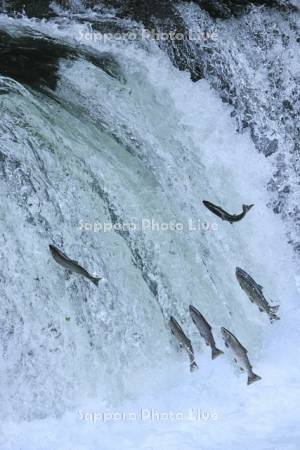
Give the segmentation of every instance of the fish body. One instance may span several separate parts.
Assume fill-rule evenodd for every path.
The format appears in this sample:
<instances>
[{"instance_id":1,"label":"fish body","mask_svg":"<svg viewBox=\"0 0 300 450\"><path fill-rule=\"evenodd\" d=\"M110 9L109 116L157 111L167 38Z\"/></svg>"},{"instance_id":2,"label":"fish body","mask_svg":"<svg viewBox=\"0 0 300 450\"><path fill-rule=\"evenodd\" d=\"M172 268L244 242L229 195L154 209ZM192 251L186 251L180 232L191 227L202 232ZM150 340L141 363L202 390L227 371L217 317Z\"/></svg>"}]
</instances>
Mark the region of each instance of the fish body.
<instances>
[{"instance_id":1,"label":"fish body","mask_svg":"<svg viewBox=\"0 0 300 450\"><path fill-rule=\"evenodd\" d=\"M279 320L280 319L276 314L279 308L279 305L274 306L270 306L264 296L263 292L263 287L255 282L255 280L241 268L237 267L236 270L236 277L242 289L246 294L252 303L256 304L261 312L265 312L269 316L271 323L275 320Z\"/></svg>"},{"instance_id":2,"label":"fish body","mask_svg":"<svg viewBox=\"0 0 300 450\"><path fill-rule=\"evenodd\" d=\"M234 360L241 370L246 372L248 376L247 383L249 385L256 381L260 380L261 377L253 372L251 364L248 357L248 352L247 350L230 331L223 327L221 329L222 336L224 340L226 347L231 349L234 355Z\"/></svg>"},{"instance_id":3,"label":"fish body","mask_svg":"<svg viewBox=\"0 0 300 450\"><path fill-rule=\"evenodd\" d=\"M190 313L192 320L197 328L201 336L205 341L207 346L210 346L212 351L212 359L214 359L218 356L224 353L222 352L224 351L219 350L216 346L214 338L212 332L212 328L203 316L194 306L190 305L189 308Z\"/></svg>"},{"instance_id":4,"label":"fish body","mask_svg":"<svg viewBox=\"0 0 300 450\"><path fill-rule=\"evenodd\" d=\"M87 278L91 281L97 286L98 286L98 284L101 279L100 277L94 277L87 272L84 268L80 266L78 262L71 259L60 250L56 247L53 245L49 245L49 248L51 253L53 257L56 262L67 270L77 273Z\"/></svg>"},{"instance_id":5,"label":"fish body","mask_svg":"<svg viewBox=\"0 0 300 450\"><path fill-rule=\"evenodd\" d=\"M231 223L237 222L244 218L248 211L254 206L253 204L249 205L242 205L243 210L242 213L235 215L230 214L223 209L219 206L213 204L213 203L204 200L203 203L208 209L223 220L225 220Z\"/></svg>"},{"instance_id":6,"label":"fish body","mask_svg":"<svg viewBox=\"0 0 300 450\"><path fill-rule=\"evenodd\" d=\"M175 318L171 316L170 319L169 323L171 330L172 333L175 337L180 347L180 348L184 348L188 355L190 362L190 370L191 372L198 368L198 367L195 361L194 353L192 345L190 340L185 334L181 327L178 323Z\"/></svg>"}]
</instances>

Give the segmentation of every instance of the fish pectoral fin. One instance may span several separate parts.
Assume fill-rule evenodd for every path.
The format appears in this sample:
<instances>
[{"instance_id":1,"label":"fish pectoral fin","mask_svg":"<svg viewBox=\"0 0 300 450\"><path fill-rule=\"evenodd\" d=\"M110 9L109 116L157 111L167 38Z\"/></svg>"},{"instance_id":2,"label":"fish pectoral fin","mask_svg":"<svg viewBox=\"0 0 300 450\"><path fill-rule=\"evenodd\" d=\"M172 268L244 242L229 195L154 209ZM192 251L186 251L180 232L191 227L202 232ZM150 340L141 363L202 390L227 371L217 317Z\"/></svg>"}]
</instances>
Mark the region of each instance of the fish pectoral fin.
<instances>
[{"instance_id":1,"label":"fish pectoral fin","mask_svg":"<svg viewBox=\"0 0 300 450\"><path fill-rule=\"evenodd\" d=\"M264 308L263 310L260 306L259 309L262 313L264 310Z\"/></svg>"},{"instance_id":2,"label":"fish pectoral fin","mask_svg":"<svg viewBox=\"0 0 300 450\"><path fill-rule=\"evenodd\" d=\"M225 345L228 349L229 347L229 346L227 342L225 342Z\"/></svg>"},{"instance_id":3,"label":"fish pectoral fin","mask_svg":"<svg viewBox=\"0 0 300 450\"><path fill-rule=\"evenodd\" d=\"M243 372L246 370L242 367L240 367L240 370Z\"/></svg>"},{"instance_id":4,"label":"fish pectoral fin","mask_svg":"<svg viewBox=\"0 0 300 450\"><path fill-rule=\"evenodd\" d=\"M235 358L234 357L234 362L237 363L237 359Z\"/></svg>"}]
</instances>

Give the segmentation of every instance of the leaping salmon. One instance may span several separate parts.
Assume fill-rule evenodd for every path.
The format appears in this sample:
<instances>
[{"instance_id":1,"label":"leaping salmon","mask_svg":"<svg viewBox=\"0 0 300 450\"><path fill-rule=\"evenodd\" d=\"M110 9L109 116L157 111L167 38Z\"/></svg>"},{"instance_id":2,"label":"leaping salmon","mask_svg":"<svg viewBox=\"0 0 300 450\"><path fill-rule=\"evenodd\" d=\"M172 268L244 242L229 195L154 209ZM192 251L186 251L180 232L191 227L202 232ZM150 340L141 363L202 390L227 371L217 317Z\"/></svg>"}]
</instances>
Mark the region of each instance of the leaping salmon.
<instances>
[{"instance_id":1,"label":"leaping salmon","mask_svg":"<svg viewBox=\"0 0 300 450\"><path fill-rule=\"evenodd\" d=\"M235 356L234 360L241 370L246 372L248 376L247 384L249 385L256 381L261 380L261 377L253 372L248 356L248 351L247 350L230 331L223 327L222 326L221 330L224 341L227 348L231 348Z\"/></svg>"},{"instance_id":2,"label":"leaping salmon","mask_svg":"<svg viewBox=\"0 0 300 450\"><path fill-rule=\"evenodd\" d=\"M189 357L190 363L190 370L191 372L198 368L198 367L195 361L194 353L192 345L190 339L186 336L181 327L178 323L175 318L171 316L170 319L169 323L171 330L172 333L176 338L180 347L185 349Z\"/></svg>"},{"instance_id":3,"label":"leaping salmon","mask_svg":"<svg viewBox=\"0 0 300 450\"><path fill-rule=\"evenodd\" d=\"M98 286L98 284L101 279L100 277L94 277L88 273L85 269L80 266L78 262L71 259L63 253L63 252L53 245L50 244L49 247L51 253L55 261L60 265L69 271L77 273L87 278L91 281L97 286Z\"/></svg>"},{"instance_id":4,"label":"leaping salmon","mask_svg":"<svg viewBox=\"0 0 300 450\"><path fill-rule=\"evenodd\" d=\"M215 205L212 203L208 201L204 200L203 203L210 211L222 219L231 223L237 222L244 218L248 211L254 206L253 204L249 205L242 204L243 211L239 214L234 214L232 215L224 210L219 206Z\"/></svg>"},{"instance_id":5,"label":"leaping salmon","mask_svg":"<svg viewBox=\"0 0 300 450\"><path fill-rule=\"evenodd\" d=\"M210 325L203 316L194 306L190 305L189 308L190 313L192 320L197 328L201 336L205 341L207 346L210 346L212 351L212 359L214 359L218 356L224 353L222 352L224 351L219 350L216 346L211 327Z\"/></svg>"},{"instance_id":6,"label":"leaping salmon","mask_svg":"<svg viewBox=\"0 0 300 450\"><path fill-rule=\"evenodd\" d=\"M264 296L263 292L263 287L255 282L253 278L243 270L237 266L236 271L236 277L239 283L241 288L247 295L251 302L256 304L261 312L266 312L268 315L272 324L274 320L278 320L281 318L275 314L279 310L279 305L274 306L270 306Z\"/></svg>"}]
</instances>

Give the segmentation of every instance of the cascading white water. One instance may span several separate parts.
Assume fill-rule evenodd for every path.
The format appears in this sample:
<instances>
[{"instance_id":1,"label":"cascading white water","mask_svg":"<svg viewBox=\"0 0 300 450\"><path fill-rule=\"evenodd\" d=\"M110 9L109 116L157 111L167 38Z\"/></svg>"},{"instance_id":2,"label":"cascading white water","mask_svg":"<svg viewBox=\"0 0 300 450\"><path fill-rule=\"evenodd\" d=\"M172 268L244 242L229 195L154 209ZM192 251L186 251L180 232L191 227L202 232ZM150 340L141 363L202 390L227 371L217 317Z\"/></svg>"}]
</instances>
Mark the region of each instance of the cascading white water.
<instances>
[{"instance_id":1,"label":"cascading white water","mask_svg":"<svg viewBox=\"0 0 300 450\"><path fill-rule=\"evenodd\" d=\"M105 43L82 41L82 33L90 30L88 25L75 23L68 18L51 22L38 22L25 18L18 20L0 17L0 28L13 34L38 31L72 45L109 53L119 65L119 76L115 78L83 59L61 61L59 82L54 97L25 88L13 81L1 78L1 82L11 86L11 93L0 96L1 229L0 376L0 418L5 423L0 440L0 449L29 449L170 448L221 448L227 435L232 441L231 449L239 448L240 428L252 420L247 436L257 432L257 440L252 436L251 449L265 430L270 439L270 447L289 430L292 445L278 449L294 449L298 433L291 428L297 422L299 390L299 359L295 358L300 339L295 321L300 318L291 249L286 245L283 225L266 206L269 199L266 186L272 171L271 163L256 151L248 134L237 134L230 107L223 104L205 80L191 83L188 74L178 72L155 43L146 41L111 40ZM125 423L117 423L104 429L79 420L76 410L150 408L159 406L179 411L191 406L217 410L219 421L210 425L196 422L160 424L158 436L152 436L152 423L139 434L130 429L127 439L124 435ZM213 326L218 346L223 347L219 327L224 326L237 335L249 351L250 359L263 380L247 389L244 375L237 374L227 357L213 363L188 315L189 303L199 308ZM235 266L241 266L263 285L269 299L280 304L281 322L272 325L243 294L235 278ZM106 278L98 287L75 275L67 275L53 260L48 249L49 243L54 243L92 272ZM193 341L200 371L190 376L186 355L178 352L168 327L169 315L175 315ZM232 225L220 221L202 206L204 198L233 211L240 211L242 203L254 203L255 207L241 223ZM162 223L182 223L183 231L150 230L147 223L152 220L160 228ZM123 228L108 232L92 231L89 224L113 224L123 224ZM264 426L278 407L282 408L272 427ZM293 415L292 420L285 423L285 399ZM123 437L114 443L112 433ZM31 423L15 425L24 418ZM133 230L125 224L134 224L139 229ZM211 225L209 230L204 229L205 222Z\"/></svg>"}]
</instances>

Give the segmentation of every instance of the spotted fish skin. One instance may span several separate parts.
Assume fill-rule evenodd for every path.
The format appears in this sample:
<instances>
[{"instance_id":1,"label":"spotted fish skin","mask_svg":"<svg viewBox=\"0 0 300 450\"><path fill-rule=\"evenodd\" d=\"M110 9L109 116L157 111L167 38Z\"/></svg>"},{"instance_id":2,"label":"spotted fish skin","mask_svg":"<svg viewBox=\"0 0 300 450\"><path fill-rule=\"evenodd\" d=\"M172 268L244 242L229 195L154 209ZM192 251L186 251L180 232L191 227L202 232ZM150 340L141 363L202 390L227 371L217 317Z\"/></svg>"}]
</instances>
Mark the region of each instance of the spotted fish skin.
<instances>
[{"instance_id":1,"label":"spotted fish skin","mask_svg":"<svg viewBox=\"0 0 300 450\"><path fill-rule=\"evenodd\" d=\"M171 329L172 334L174 335L180 347L181 348L185 349L188 355L190 362L190 370L192 373L195 369L199 369L195 361L194 353L191 341L185 334L181 327L174 317L171 316L169 321L169 325Z\"/></svg>"},{"instance_id":2,"label":"spotted fish skin","mask_svg":"<svg viewBox=\"0 0 300 450\"><path fill-rule=\"evenodd\" d=\"M247 350L230 331L223 327L221 329L222 336L224 340L226 347L231 349L234 355L234 359L236 363L241 370L246 372L248 376L247 383L249 385L256 381L261 380L261 377L253 372L248 356L248 352Z\"/></svg>"},{"instance_id":3,"label":"spotted fish skin","mask_svg":"<svg viewBox=\"0 0 300 450\"><path fill-rule=\"evenodd\" d=\"M270 306L264 296L263 292L263 287L256 283L254 279L246 272L242 268L236 267L236 277L239 283L241 288L246 294L251 302L257 305L260 311L267 313L272 324L275 320L279 320L281 318L275 313L279 310L279 305L274 306Z\"/></svg>"}]
</instances>

